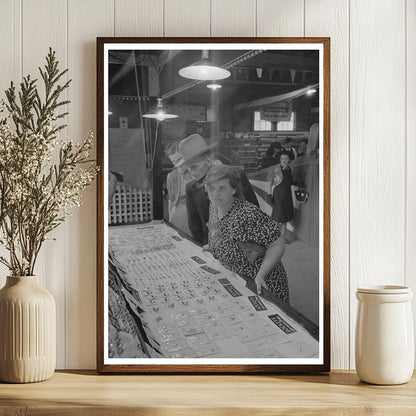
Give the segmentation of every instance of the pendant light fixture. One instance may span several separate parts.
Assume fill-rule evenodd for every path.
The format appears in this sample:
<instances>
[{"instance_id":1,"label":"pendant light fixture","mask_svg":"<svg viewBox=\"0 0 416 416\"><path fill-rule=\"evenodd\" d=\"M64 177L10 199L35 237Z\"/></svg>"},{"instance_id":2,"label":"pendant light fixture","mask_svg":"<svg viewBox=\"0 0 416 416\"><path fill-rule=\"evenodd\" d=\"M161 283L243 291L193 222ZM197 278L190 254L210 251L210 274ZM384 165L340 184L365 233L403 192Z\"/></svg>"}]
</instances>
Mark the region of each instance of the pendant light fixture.
<instances>
[{"instance_id":1,"label":"pendant light fixture","mask_svg":"<svg viewBox=\"0 0 416 416\"><path fill-rule=\"evenodd\" d=\"M208 50L203 50L201 60L194 64L183 68L179 70L179 75L186 78L205 81L218 80L228 78L231 74L231 72L221 67L214 65L209 59L209 54Z\"/></svg>"},{"instance_id":2,"label":"pendant light fixture","mask_svg":"<svg viewBox=\"0 0 416 416\"><path fill-rule=\"evenodd\" d=\"M143 117L148 118L155 119L159 121L163 121L167 119L171 119L176 118L179 116L177 115L168 113L163 106L161 98L157 98L157 106L144 115L143 113Z\"/></svg>"}]
</instances>

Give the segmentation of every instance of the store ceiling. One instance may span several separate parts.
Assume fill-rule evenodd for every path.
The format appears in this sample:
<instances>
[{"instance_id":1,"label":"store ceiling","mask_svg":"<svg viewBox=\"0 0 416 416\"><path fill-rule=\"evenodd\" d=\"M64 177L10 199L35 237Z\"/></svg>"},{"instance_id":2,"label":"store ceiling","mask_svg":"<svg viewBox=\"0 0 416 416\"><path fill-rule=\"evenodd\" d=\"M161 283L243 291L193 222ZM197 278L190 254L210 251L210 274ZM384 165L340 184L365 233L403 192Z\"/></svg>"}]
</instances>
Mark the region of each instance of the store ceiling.
<instances>
[{"instance_id":1,"label":"store ceiling","mask_svg":"<svg viewBox=\"0 0 416 416\"><path fill-rule=\"evenodd\" d=\"M110 51L109 58L109 90L111 95L135 97L140 96L148 96L147 80L149 71L155 74L160 70L160 95L169 97L164 101L171 103L205 105L212 101L212 94L218 94L222 103L230 102L234 104L276 95L296 90L319 82L319 65L318 52L309 50L291 50L285 51L267 50L245 60L231 64L231 77L220 81L222 88L214 92L206 87L206 81L180 92L188 84L193 82L178 75L179 69L196 62L201 58L201 50L162 51L158 50L137 51L125 50ZM248 52L247 50L217 50L210 52L210 58L216 65L223 66L229 64Z\"/></svg>"}]
</instances>

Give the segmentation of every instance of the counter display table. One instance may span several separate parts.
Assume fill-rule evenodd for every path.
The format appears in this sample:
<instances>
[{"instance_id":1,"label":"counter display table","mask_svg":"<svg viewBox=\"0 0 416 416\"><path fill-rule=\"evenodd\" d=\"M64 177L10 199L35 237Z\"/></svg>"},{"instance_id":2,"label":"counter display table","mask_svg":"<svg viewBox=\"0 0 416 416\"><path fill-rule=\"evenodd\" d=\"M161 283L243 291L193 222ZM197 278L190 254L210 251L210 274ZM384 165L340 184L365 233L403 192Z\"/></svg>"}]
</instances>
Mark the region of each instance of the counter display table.
<instances>
[{"instance_id":1,"label":"counter display table","mask_svg":"<svg viewBox=\"0 0 416 416\"><path fill-rule=\"evenodd\" d=\"M218 261L165 223L155 222L150 224L110 227L109 232L110 269L109 276L109 358L315 358L319 355L318 328L302 316L274 299L265 290L261 297L253 292L254 282L249 282L221 266Z\"/></svg>"},{"instance_id":2,"label":"counter display table","mask_svg":"<svg viewBox=\"0 0 416 416\"><path fill-rule=\"evenodd\" d=\"M415 377L407 384L396 386L375 386L361 383L354 372L337 372L321 375L229 376L134 376L130 375L116 376L96 375L93 371L75 372L57 372L51 379L41 383L18 385L0 384L0 415L38 416L51 415L116 415L120 416L133 415L149 416L162 415L170 416L201 415L233 415L237 416L255 415L270 416L285 415L348 416L353 415L414 416L416 412L416 382Z\"/></svg>"}]
</instances>

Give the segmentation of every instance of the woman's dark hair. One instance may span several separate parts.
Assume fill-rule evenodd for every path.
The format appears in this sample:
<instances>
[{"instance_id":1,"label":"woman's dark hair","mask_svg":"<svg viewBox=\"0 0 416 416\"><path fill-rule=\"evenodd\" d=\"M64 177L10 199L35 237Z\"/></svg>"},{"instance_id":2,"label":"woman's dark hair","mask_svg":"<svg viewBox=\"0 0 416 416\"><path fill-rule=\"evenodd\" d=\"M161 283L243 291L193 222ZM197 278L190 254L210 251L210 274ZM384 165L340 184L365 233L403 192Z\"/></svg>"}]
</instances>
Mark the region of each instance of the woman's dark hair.
<instances>
[{"instance_id":1,"label":"woman's dark hair","mask_svg":"<svg viewBox=\"0 0 416 416\"><path fill-rule=\"evenodd\" d=\"M290 153L286 151L282 151L279 156L279 160L281 157L281 156L285 155L289 157L289 161L291 161L291 155Z\"/></svg>"},{"instance_id":2,"label":"woman's dark hair","mask_svg":"<svg viewBox=\"0 0 416 416\"><path fill-rule=\"evenodd\" d=\"M242 197L241 181L240 176L238 170L240 168L236 168L225 165L213 166L210 170L209 170L204 182L206 186L207 185L212 182L214 182L223 179L228 179L229 183L232 188L236 190L235 197Z\"/></svg>"},{"instance_id":3,"label":"woman's dark hair","mask_svg":"<svg viewBox=\"0 0 416 416\"><path fill-rule=\"evenodd\" d=\"M228 179L229 183L231 187L232 188L236 190L236 192L234 195L235 197L239 197L239 198L243 196L243 193L241 187L241 180L239 175L237 171L238 168L231 168L228 173L224 175L222 179Z\"/></svg>"},{"instance_id":4,"label":"woman's dark hair","mask_svg":"<svg viewBox=\"0 0 416 416\"><path fill-rule=\"evenodd\" d=\"M273 156L273 155L275 151L275 147L272 143L267 150L266 152L266 156L269 157Z\"/></svg>"},{"instance_id":5,"label":"woman's dark hair","mask_svg":"<svg viewBox=\"0 0 416 416\"><path fill-rule=\"evenodd\" d=\"M236 171L236 173L237 174L228 176L229 181L231 188L236 189L236 193L233 195L236 197L242 197L243 193L242 192L241 185L241 181L239 176Z\"/></svg>"}]
</instances>

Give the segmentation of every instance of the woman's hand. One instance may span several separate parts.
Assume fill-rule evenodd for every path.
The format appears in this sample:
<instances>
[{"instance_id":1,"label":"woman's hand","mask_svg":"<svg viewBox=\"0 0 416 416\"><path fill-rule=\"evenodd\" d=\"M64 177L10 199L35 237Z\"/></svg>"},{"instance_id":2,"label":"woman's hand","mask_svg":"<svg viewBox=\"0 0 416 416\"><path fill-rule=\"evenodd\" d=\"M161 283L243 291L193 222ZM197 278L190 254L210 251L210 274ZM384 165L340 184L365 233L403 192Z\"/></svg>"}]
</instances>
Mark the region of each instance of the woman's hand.
<instances>
[{"instance_id":1,"label":"woman's hand","mask_svg":"<svg viewBox=\"0 0 416 416\"><path fill-rule=\"evenodd\" d=\"M203 245L202 248L202 252L208 251L209 253L209 245L207 244L205 245Z\"/></svg>"},{"instance_id":2,"label":"woman's hand","mask_svg":"<svg viewBox=\"0 0 416 416\"><path fill-rule=\"evenodd\" d=\"M268 289L268 287L265 281L265 278L272 270L278 263L281 259L285 250L285 245L284 236L282 235L267 248L262 263L255 279L256 284L257 288L257 293L260 294L262 286Z\"/></svg>"},{"instance_id":3,"label":"woman's hand","mask_svg":"<svg viewBox=\"0 0 416 416\"><path fill-rule=\"evenodd\" d=\"M256 276L255 281L257 290L257 294L261 295L261 288L263 287L266 289L268 289L268 287L264 277L260 276Z\"/></svg>"}]
</instances>

